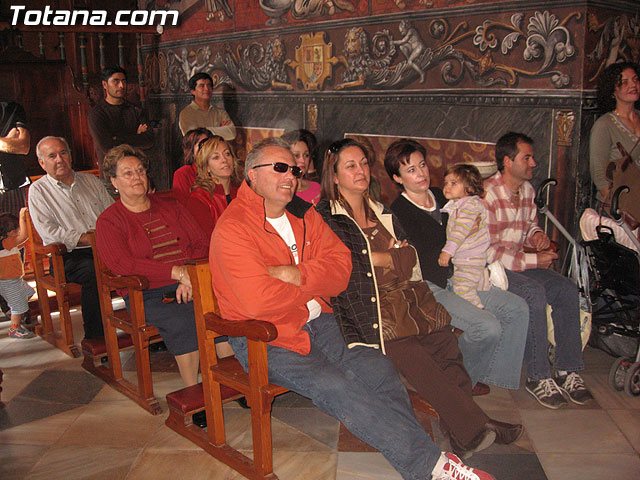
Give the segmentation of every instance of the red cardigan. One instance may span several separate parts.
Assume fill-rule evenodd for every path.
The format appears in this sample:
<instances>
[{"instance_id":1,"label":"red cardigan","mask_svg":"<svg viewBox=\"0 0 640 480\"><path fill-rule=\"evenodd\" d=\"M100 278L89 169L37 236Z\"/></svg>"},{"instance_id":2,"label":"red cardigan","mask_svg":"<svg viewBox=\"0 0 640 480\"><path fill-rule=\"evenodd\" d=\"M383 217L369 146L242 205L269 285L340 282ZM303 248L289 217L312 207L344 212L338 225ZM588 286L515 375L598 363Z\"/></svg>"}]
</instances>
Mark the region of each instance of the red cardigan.
<instances>
[{"instance_id":1,"label":"red cardigan","mask_svg":"<svg viewBox=\"0 0 640 480\"><path fill-rule=\"evenodd\" d=\"M96 239L98 254L105 264L114 274L125 275L142 275L148 278L150 288L158 288L177 282L171 278L172 265L153 259L152 245L147 234L136 218L135 213L131 212L118 200L99 216L96 225ZM151 202L151 212L160 216L162 220L177 237L179 246L188 258L193 259L206 257L208 252L208 240L188 211L173 199L164 198L151 194L149 198Z\"/></svg>"},{"instance_id":2,"label":"red cardigan","mask_svg":"<svg viewBox=\"0 0 640 480\"><path fill-rule=\"evenodd\" d=\"M196 165L194 163L189 165L185 165L176 170L173 177L173 190L175 199L179 201L182 205L186 205L188 199L191 192L191 187L194 185L196 176Z\"/></svg>"},{"instance_id":3,"label":"red cardigan","mask_svg":"<svg viewBox=\"0 0 640 480\"><path fill-rule=\"evenodd\" d=\"M212 193L210 193L202 187L198 187L191 192L186 204L187 208L196 220L208 238L210 238L216 223L221 214L227 207L227 200L222 186L218 184ZM238 188L232 185L230 189L230 195L231 199L235 199Z\"/></svg>"}]
</instances>

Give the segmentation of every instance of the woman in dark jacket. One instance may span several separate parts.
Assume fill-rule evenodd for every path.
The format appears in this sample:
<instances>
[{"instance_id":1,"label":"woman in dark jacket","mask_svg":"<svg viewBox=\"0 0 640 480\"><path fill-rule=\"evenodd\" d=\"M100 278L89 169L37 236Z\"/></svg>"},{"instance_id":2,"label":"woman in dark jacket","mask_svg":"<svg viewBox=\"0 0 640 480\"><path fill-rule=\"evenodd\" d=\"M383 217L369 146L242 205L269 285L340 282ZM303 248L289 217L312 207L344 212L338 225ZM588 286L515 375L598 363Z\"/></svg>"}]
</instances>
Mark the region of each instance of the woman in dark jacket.
<instances>
[{"instance_id":1,"label":"woman in dark jacket","mask_svg":"<svg viewBox=\"0 0 640 480\"><path fill-rule=\"evenodd\" d=\"M444 308L438 303L422 278L415 250L402 239L403 235L389 210L369 197L370 161L363 147L353 140L345 139L331 145L325 159L322 180L322 199L317 209L338 236L352 252L352 274L347 289L332 300L335 315L348 346L361 345L379 349L390 358L398 370L409 382L438 412L443 430L448 433L454 453L466 457L489 446L496 440L500 443L512 443L522 434L522 427L491 420L474 402L471 395L471 381L464 367L456 338L449 323L450 317Z\"/></svg>"}]
</instances>

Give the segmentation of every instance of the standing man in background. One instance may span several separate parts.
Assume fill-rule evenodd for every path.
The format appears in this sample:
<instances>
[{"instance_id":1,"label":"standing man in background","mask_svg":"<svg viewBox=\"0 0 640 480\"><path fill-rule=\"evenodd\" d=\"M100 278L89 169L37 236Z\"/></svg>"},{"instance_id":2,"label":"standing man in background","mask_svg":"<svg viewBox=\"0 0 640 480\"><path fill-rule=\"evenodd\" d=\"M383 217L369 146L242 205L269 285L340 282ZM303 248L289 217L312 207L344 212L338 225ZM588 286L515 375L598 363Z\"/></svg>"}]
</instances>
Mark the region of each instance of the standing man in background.
<instances>
[{"instance_id":1,"label":"standing man in background","mask_svg":"<svg viewBox=\"0 0 640 480\"><path fill-rule=\"evenodd\" d=\"M88 118L89 129L93 140L98 164L101 164L107 151L114 147L125 143L139 148L146 152L154 147L154 136L147 123L147 119L142 109L126 100L127 84L127 79L125 70L117 66L112 66L101 70L102 85L105 91L105 97L97 103L89 113Z\"/></svg>"},{"instance_id":2,"label":"standing man in background","mask_svg":"<svg viewBox=\"0 0 640 480\"><path fill-rule=\"evenodd\" d=\"M189 89L194 98L192 102L181 111L179 118L179 127L183 136L190 130L198 128L206 128L214 134L223 137L227 142L236 138L236 130L232 121L227 112L223 108L219 108L211 103L213 91L213 80L209 74L201 72L194 75L189 81Z\"/></svg>"}]
</instances>

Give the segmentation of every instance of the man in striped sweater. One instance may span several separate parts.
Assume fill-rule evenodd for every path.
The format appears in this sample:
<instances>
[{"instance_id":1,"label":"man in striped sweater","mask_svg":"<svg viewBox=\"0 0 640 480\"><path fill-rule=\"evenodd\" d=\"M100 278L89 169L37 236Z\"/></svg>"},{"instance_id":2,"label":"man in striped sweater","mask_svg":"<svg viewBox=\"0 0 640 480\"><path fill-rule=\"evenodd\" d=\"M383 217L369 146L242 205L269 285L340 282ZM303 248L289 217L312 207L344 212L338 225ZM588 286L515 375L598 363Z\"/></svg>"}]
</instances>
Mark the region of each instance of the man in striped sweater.
<instances>
[{"instance_id":1,"label":"man in striped sweater","mask_svg":"<svg viewBox=\"0 0 640 480\"><path fill-rule=\"evenodd\" d=\"M530 320L524 357L527 374L526 390L534 396L539 403L548 408L557 409L567 404L567 398L576 404L584 404L593 399L578 372L584 368L581 345L578 292L576 286L572 281L550 269L557 254L550 249L550 239L537 224L536 208L534 203L535 191L529 181L533 175L533 169L536 165L533 155L533 140L523 134L510 132L499 138L496 147L497 173L485 181L485 202L488 212L488 223L491 241L488 253L488 262L500 260L506 269L510 291L520 296L527 302L530 312ZM547 303L552 307L552 317L556 344L555 365L557 376L553 377L548 359L547 320ZM525 247L531 249L534 253L525 253Z\"/></svg>"}]
</instances>

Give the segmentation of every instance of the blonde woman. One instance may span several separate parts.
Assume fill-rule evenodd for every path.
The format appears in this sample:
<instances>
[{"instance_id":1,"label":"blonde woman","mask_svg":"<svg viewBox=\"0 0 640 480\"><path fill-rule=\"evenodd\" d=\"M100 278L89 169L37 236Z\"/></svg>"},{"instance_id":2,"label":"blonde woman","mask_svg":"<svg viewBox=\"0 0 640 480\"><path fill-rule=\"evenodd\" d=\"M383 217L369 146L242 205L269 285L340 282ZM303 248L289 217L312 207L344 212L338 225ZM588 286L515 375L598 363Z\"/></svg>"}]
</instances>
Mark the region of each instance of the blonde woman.
<instances>
[{"instance_id":1,"label":"blonde woman","mask_svg":"<svg viewBox=\"0 0 640 480\"><path fill-rule=\"evenodd\" d=\"M210 237L218 219L227 206L235 196L242 179L237 160L230 145L221 136L213 136L212 138L206 139L202 142L195 157L196 173L196 179L187 203L187 208L195 218L206 235Z\"/></svg>"}]
</instances>

